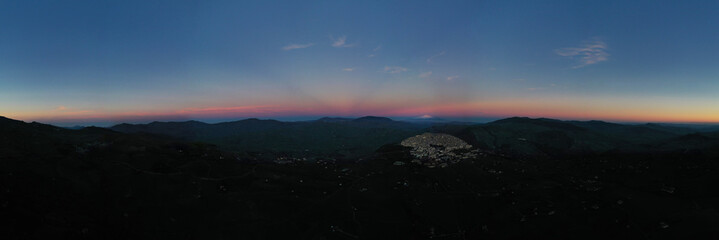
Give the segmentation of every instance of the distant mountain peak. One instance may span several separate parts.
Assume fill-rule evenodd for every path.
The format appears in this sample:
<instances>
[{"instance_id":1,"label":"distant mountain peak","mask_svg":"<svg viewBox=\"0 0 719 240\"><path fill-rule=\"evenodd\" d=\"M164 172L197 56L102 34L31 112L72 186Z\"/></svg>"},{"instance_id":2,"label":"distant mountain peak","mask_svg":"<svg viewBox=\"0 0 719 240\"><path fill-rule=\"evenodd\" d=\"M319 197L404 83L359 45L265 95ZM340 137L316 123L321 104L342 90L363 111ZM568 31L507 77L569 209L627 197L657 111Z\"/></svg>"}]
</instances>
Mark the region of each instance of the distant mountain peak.
<instances>
[{"instance_id":1,"label":"distant mountain peak","mask_svg":"<svg viewBox=\"0 0 719 240\"><path fill-rule=\"evenodd\" d=\"M613 124L615 123L610 123L605 121L597 120L589 120L588 123L599 124Z\"/></svg>"},{"instance_id":2,"label":"distant mountain peak","mask_svg":"<svg viewBox=\"0 0 719 240\"><path fill-rule=\"evenodd\" d=\"M25 122L13 119L8 118L1 116L0 117L0 123L4 123L7 124L11 123L15 124L20 123L25 123Z\"/></svg>"},{"instance_id":3,"label":"distant mountain peak","mask_svg":"<svg viewBox=\"0 0 719 240\"><path fill-rule=\"evenodd\" d=\"M333 117L323 117L314 121L323 122L343 122L352 120L351 118Z\"/></svg>"},{"instance_id":4,"label":"distant mountain peak","mask_svg":"<svg viewBox=\"0 0 719 240\"><path fill-rule=\"evenodd\" d=\"M371 116L365 116L353 120L353 121L358 122L393 122L393 120L389 118L385 117Z\"/></svg>"},{"instance_id":5,"label":"distant mountain peak","mask_svg":"<svg viewBox=\"0 0 719 240\"><path fill-rule=\"evenodd\" d=\"M284 122L272 119L266 119L250 118L249 118L233 122L235 123L239 122L244 123L284 123ZM232 122L225 122L223 123L217 123L219 124L234 123Z\"/></svg>"},{"instance_id":6,"label":"distant mountain peak","mask_svg":"<svg viewBox=\"0 0 719 240\"><path fill-rule=\"evenodd\" d=\"M14 120L9 118L3 117L5 116L0 116L0 121L16 121Z\"/></svg>"},{"instance_id":7,"label":"distant mountain peak","mask_svg":"<svg viewBox=\"0 0 719 240\"><path fill-rule=\"evenodd\" d=\"M568 121L563 121L555 119L545 118L539 118L517 117L508 118L499 120L487 124L514 124L532 126L539 126L549 128L568 130L575 131L584 131L588 129L575 125Z\"/></svg>"},{"instance_id":8,"label":"distant mountain peak","mask_svg":"<svg viewBox=\"0 0 719 240\"><path fill-rule=\"evenodd\" d=\"M539 121L539 119L534 119L527 117L520 117L514 116L516 117L511 117L503 119L497 120L491 123L503 123L520 122L524 122Z\"/></svg>"},{"instance_id":9,"label":"distant mountain peak","mask_svg":"<svg viewBox=\"0 0 719 240\"><path fill-rule=\"evenodd\" d=\"M192 120L189 120L185 121L154 121L147 124L148 125L157 125L174 124L172 125L179 124L207 124L205 123L200 121ZM137 124L140 125L144 125L142 124ZM128 123L124 123L122 124L126 124ZM130 124L128 125L132 125L134 124Z\"/></svg>"},{"instance_id":10,"label":"distant mountain peak","mask_svg":"<svg viewBox=\"0 0 719 240\"><path fill-rule=\"evenodd\" d=\"M602 127L614 127L621 126L620 124L612 123L604 121L598 120L591 120L587 121L569 121L569 123L578 124L585 126Z\"/></svg>"}]
</instances>

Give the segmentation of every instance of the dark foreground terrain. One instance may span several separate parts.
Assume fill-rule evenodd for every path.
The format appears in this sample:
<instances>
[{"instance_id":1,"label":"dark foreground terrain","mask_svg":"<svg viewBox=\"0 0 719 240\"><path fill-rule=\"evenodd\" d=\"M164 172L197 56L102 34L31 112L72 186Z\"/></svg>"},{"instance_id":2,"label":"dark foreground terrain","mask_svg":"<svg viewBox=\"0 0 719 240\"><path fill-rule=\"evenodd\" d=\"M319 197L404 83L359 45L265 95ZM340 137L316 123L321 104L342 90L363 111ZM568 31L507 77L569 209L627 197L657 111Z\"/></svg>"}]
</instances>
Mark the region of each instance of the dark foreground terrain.
<instances>
[{"instance_id":1,"label":"dark foreground terrain","mask_svg":"<svg viewBox=\"0 0 719 240\"><path fill-rule=\"evenodd\" d=\"M194 122L172 123L172 128L159 130L148 125L119 125L111 129L93 128L70 130L37 123L28 123L0 118L0 234L3 239L422 239L608 239L719 239L719 136L716 132L657 125L621 125L602 122L568 122L545 119L512 118L481 125L457 125L411 126L374 118L358 121L325 119L320 122L286 125L252 120L252 126L234 124L237 134L222 133L219 128ZM399 145L399 140L425 131L449 133L473 145L477 155L443 167L430 168L414 163L409 148ZM290 136L249 139L245 136L268 136L259 131L270 131L272 135L295 134ZM359 148L343 146L357 141L367 142ZM252 152L254 144L272 147ZM298 136L317 139L294 139Z\"/></svg>"}]
</instances>

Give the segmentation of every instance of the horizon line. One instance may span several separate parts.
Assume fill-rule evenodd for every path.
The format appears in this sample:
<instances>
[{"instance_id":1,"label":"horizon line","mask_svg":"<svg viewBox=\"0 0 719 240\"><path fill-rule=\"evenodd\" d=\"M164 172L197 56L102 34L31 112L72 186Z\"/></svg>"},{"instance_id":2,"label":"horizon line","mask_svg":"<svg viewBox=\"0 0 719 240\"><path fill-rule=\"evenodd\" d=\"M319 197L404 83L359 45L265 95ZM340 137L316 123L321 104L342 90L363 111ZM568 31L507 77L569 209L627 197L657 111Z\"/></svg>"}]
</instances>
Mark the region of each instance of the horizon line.
<instances>
[{"instance_id":1,"label":"horizon line","mask_svg":"<svg viewBox=\"0 0 719 240\"><path fill-rule=\"evenodd\" d=\"M27 120L0 115L0 117L21 121L28 123L34 122L51 125L59 127L101 127L106 128L121 124L147 124L155 122L187 122L194 121L209 124L213 124L247 120L251 119L266 120L273 120L283 122L296 122L315 121L324 118L339 118L356 119L366 117L381 117L393 120L406 122L411 121L437 121L475 123L479 124L483 123L487 123L499 120L513 118L546 119L564 121L599 121L611 123L626 124L678 124L701 125L719 125L719 122L701 121L653 121L631 120L621 120L585 118L545 117L524 116L520 115L508 116L433 116L429 118L423 118L423 116L392 116L370 115L334 115L302 116L240 117L181 118L166 116L170 118L161 117L153 119L135 118L117 119L95 118L59 119L45 119Z\"/></svg>"}]
</instances>

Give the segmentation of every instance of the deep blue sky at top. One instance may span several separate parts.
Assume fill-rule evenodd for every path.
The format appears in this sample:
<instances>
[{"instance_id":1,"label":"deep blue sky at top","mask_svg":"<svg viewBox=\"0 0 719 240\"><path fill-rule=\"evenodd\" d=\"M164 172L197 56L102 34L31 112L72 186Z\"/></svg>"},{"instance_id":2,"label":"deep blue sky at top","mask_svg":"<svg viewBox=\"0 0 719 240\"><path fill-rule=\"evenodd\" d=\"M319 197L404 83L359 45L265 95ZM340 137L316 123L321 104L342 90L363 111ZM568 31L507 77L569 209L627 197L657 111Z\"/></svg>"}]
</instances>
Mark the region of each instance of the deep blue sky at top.
<instances>
[{"instance_id":1,"label":"deep blue sky at top","mask_svg":"<svg viewBox=\"0 0 719 240\"><path fill-rule=\"evenodd\" d=\"M719 1L231 1L175 1L0 1L0 114L25 120L73 118L121 118L126 115L150 114L202 116L204 109L226 109L237 116L260 115L359 115L376 113L393 115L522 115L556 117L701 121L719 121ZM253 106L260 108L247 112L238 109ZM691 116L685 119L672 118L676 115Z\"/></svg>"}]
</instances>

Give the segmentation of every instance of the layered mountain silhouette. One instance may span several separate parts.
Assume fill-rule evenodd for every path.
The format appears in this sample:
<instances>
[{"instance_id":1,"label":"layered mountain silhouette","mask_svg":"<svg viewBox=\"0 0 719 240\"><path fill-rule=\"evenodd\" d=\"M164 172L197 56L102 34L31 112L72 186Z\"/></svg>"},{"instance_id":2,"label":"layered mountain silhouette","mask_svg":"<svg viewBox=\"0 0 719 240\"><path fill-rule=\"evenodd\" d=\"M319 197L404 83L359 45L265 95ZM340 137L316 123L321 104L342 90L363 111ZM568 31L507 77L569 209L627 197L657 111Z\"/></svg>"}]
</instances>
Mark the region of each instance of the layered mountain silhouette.
<instances>
[{"instance_id":1,"label":"layered mountain silhouette","mask_svg":"<svg viewBox=\"0 0 719 240\"><path fill-rule=\"evenodd\" d=\"M423 131L431 125L434 131L454 134L481 148L503 152L510 154L530 156L553 156L570 154L599 153L610 151L648 151L661 150L667 143L687 134L697 134L713 139L713 132L701 132L697 129L649 124L637 125L619 124L600 121L563 121L551 119L535 119L515 117L482 124L471 125L442 123L429 125L418 123L395 121L388 118L368 116L355 119L345 118L321 118L315 121L297 122L283 122L272 120L249 119L238 121L213 124L207 124L195 121L179 122L156 122L136 125L122 124L111 127L112 130L128 133L149 133L177 137L185 140L210 142L230 151L274 151L295 153L310 151L314 154L324 154L337 153L352 157L370 153L382 145L395 142ZM677 147L691 148L702 147L707 144L697 145L688 143Z\"/></svg>"},{"instance_id":2,"label":"layered mountain silhouette","mask_svg":"<svg viewBox=\"0 0 719 240\"><path fill-rule=\"evenodd\" d=\"M348 118L324 118L313 121L297 122L251 119L213 124L195 121L140 124L122 124L108 128L89 127L73 130L40 123L29 123L0 117L0 220L6 222L0 228L3 239L91 238L98 239L178 238L203 239L347 239L453 239L580 238L584 239L629 238L719 238L719 203L719 133L711 129L658 124L619 124L596 121L564 121L549 119L510 118L483 124L417 124L378 117ZM445 135L455 136L436 139L461 139L472 147L448 164L430 168L415 162L418 150L400 145L403 140ZM421 144L443 151L444 145L429 138Z\"/></svg>"},{"instance_id":3,"label":"layered mountain silhouette","mask_svg":"<svg viewBox=\"0 0 719 240\"><path fill-rule=\"evenodd\" d=\"M306 155L323 156L332 155L340 157L355 157L370 154L382 145L400 141L405 138L418 133L426 126L392 120L388 118L368 116L355 119L337 118L324 118L314 121L292 122L282 122L274 120L247 119L238 121L213 124L208 124L195 121L179 122L156 122L136 125L126 124L115 125L109 129L126 133L148 133L175 137L185 140L206 142L215 144L228 151L272 151L304 156Z\"/></svg>"},{"instance_id":4,"label":"layered mountain silhouette","mask_svg":"<svg viewBox=\"0 0 719 240\"><path fill-rule=\"evenodd\" d=\"M611 123L600 121L564 121L543 118L535 119L519 117L514 117L483 124L479 124L466 127L450 126L439 127L434 130L452 133L481 148L490 149L512 155L533 156L550 156L555 157L567 155L590 154L599 154L613 151L636 152L658 152L670 150L706 148L707 145L718 145L717 139L712 137L717 132L701 132L702 129L698 129L648 124L636 125ZM707 137L706 141L700 144L693 142L686 142L667 149L668 142L676 142L690 134Z\"/></svg>"}]
</instances>

